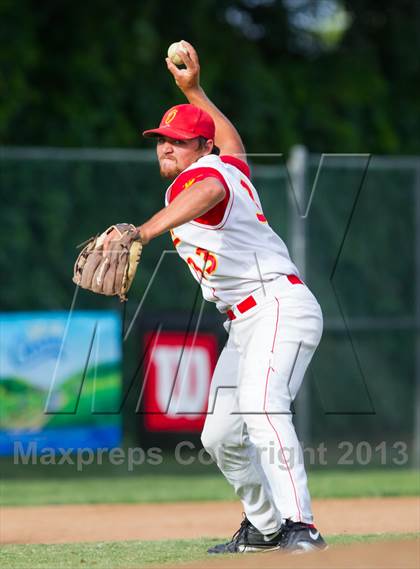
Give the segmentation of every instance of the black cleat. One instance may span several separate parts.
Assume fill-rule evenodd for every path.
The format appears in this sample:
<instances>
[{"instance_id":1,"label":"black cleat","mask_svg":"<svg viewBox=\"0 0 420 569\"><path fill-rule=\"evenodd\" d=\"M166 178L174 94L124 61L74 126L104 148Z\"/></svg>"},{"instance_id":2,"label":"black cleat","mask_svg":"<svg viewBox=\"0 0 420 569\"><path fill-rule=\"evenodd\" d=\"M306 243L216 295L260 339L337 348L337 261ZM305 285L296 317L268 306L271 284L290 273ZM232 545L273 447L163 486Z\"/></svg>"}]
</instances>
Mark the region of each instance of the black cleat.
<instances>
[{"instance_id":1,"label":"black cleat","mask_svg":"<svg viewBox=\"0 0 420 569\"><path fill-rule=\"evenodd\" d=\"M279 543L282 533L281 529L274 533L267 536L263 534L253 526L246 516L245 516L240 527L229 542L222 544L218 544L208 549L208 554L242 553L261 551L266 551L279 549Z\"/></svg>"},{"instance_id":2,"label":"black cleat","mask_svg":"<svg viewBox=\"0 0 420 569\"><path fill-rule=\"evenodd\" d=\"M317 550L322 550L328 547L318 530L311 524L297 522L287 519L282 526L281 531L280 547L283 551L300 553Z\"/></svg>"}]
</instances>

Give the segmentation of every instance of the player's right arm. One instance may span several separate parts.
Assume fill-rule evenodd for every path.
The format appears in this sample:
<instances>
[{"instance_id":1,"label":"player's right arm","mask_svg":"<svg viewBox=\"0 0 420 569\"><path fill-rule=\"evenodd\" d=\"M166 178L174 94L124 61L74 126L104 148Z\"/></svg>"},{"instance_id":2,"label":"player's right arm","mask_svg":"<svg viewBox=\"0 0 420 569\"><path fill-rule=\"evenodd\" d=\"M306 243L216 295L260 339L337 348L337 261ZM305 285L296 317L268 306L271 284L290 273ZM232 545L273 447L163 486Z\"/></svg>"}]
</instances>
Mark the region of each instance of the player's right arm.
<instances>
[{"instance_id":1,"label":"player's right arm","mask_svg":"<svg viewBox=\"0 0 420 569\"><path fill-rule=\"evenodd\" d=\"M220 149L221 155L234 155L246 162L246 152L241 138L238 132L234 126L230 121L216 106L207 96L200 85L200 66L197 52L191 44L183 40L182 44L189 51L186 53L181 50L177 52L184 62L186 69L180 69L167 58L166 61L168 68L174 77L176 83L190 103L206 111L213 118L216 128L215 143Z\"/></svg>"}]
</instances>

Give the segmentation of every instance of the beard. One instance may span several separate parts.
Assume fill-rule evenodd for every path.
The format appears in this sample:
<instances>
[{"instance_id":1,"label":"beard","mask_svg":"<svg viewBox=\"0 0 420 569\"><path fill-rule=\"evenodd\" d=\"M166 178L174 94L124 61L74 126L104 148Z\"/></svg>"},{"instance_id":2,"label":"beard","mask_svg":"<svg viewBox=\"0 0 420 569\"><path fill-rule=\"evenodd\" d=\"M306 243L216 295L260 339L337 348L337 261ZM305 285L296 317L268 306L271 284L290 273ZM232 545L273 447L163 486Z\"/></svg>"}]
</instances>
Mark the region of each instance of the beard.
<instances>
[{"instance_id":1,"label":"beard","mask_svg":"<svg viewBox=\"0 0 420 569\"><path fill-rule=\"evenodd\" d=\"M162 178L171 180L176 178L181 172L181 171L183 171L178 168L176 163L175 160L171 160L165 159L163 162L163 167L161 163L159 163L160 173L160 174Z\"/></svg>"}]
</instances>

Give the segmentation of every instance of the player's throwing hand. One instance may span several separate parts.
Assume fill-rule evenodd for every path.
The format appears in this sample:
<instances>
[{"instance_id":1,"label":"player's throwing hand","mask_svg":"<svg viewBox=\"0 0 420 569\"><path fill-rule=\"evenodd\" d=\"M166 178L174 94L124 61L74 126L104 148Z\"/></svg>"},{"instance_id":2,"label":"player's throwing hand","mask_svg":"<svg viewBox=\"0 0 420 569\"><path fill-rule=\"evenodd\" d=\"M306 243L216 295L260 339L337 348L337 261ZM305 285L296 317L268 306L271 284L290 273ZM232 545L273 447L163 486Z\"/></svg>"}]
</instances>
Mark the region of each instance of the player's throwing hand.
<instances>
[{"instance_id":1,"label":"player's throwing hand","mask_svg":"<svg viewBox=\"0 0 420 569\"><path fill-rule=\"evenodd\" d=\"M166 58L167 67L173 76L177 85L184 93L199 88L200 71L200 67L198 55L195 49L189 42L182 40L181 43L185 51L180 49L176 52L182 60L186 68L179 68L173 63L169 57Z\"/></svg>"}]
</instances>

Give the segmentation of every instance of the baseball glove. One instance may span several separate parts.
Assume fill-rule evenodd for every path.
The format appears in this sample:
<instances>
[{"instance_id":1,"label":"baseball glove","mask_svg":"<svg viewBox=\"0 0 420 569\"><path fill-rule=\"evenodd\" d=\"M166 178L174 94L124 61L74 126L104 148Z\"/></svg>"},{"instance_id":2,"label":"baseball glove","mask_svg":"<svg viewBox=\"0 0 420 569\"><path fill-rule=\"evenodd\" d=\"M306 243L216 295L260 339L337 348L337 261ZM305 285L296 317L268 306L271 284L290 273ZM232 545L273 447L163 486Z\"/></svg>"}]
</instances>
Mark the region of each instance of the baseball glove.
<instances>
[{"instance_id":1,"label":"baseball glove","mask_svg":"<svg viewBox=\"0 0 420 569\"><path fill-rule=\"evenodd\" d=\"M74 266L73 282L79 286L96 293L110 296L118 295L121 301L127 300L126 294L130 287L134 278L140 258L142 249L141 237L133 224L122 223L111 226L102 233L91 238L81 245L85 245L81 252L78 256ZM105 251L104 244L108 235L114 231L115 235L109 243Z\"/></svg>"}]
</instances>

